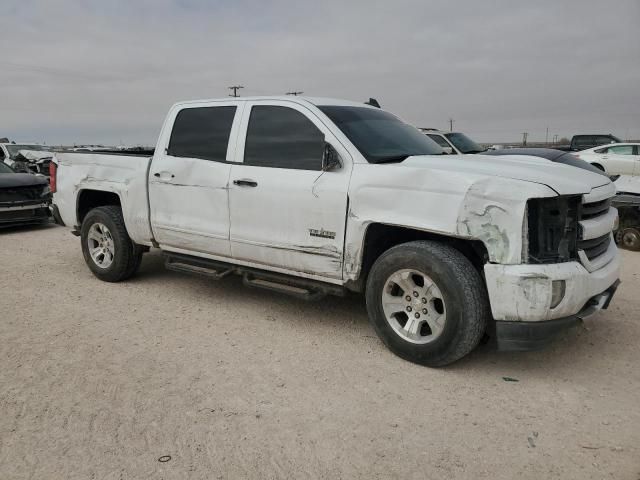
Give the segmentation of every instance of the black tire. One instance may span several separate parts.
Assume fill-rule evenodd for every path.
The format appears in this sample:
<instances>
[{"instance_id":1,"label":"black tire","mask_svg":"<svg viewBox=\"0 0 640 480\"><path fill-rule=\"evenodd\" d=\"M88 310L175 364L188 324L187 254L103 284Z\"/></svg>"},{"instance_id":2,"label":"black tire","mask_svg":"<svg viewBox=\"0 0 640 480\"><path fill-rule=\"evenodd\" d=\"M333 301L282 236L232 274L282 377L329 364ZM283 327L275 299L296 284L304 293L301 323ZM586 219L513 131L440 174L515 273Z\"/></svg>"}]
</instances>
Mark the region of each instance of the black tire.
<instances>
[{"instance_id":1,"label":"black tire","mask_svg":"<svg viewBox=\"0 0 640 480\"><path fill-rule=\"evenodd\" d=\"M415 241L396 246L383 253L374 264L368 276L366 288L366 301L369 318L378 336L389 349L400 357L412 362L431 367L437 367L449 364L467 355L479 344L485 332L490 316L489 303L485 287L481 276L468 259L457 250L449 246L434 241ZM384 313L382 302L382 295L387 281L394 273L405 269L416 270L428 275L441 292L446 309L444 325L440 334L431 343L421 344L413 343L401 337L391 326Z\"/></svg>"},{"instance_id":2,"label":"black tire","mask_svg":"<svg viewBox=\"0 0 640 480\"><path fill-rule=\"evenodd\" d=\"M635 228L626 228L622 233L621 240L620 244L626 249L633 251L640 251L640 231Z\"/></svg>"},{"instance_id":3,"label":"black tire","mask_svg":"<svg viewBox=\"0 0 640 480\"><path fill-rule=\"evenodd\" d=\"M143 248L132 241L129 236L124 223L121 208L117 206L102 206L91 210L84 218L81 228L81 240L83 255L86 263L94 275L101 280L109 282L117 282L128 279L136 273L141 263ZM114 245L114 256L111 265L105 268L100 267L92 258L89 252L88 235L91 225L101 223L109 229Z\"/></svg>"}]
</instances>

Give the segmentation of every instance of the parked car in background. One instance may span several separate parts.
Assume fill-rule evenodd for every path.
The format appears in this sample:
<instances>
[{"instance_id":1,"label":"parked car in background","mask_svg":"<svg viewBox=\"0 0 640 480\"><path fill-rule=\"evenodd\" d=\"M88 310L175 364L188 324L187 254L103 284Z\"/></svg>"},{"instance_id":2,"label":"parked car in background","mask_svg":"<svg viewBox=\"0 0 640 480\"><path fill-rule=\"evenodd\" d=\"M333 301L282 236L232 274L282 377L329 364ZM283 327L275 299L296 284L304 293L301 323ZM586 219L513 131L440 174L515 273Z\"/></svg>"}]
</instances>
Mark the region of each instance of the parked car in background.
<instances>
[{"instance_id":1,"label":"parked car in background","mask_svg":"<svg viewBox=\"0 0 640 480\"><path fill-rule=\"evenodd\" d=\"M591 164L610 175L625 175L640 176L640 144L636 143L616 143L611 145L596 147L575 153L581 159Z\"/></svg>"},{"instance_id":2,"label":"parked car in background","mask_svg":"<svg viewBox=\"0 0 640 480\"><path fill-rule=\"evenodd\" d=\"M50 208L51 194L47 179L43 176L26 173L17 173L9 166L0 162L0 227L24 224L47 223L50 218Z\"/></svg>"},{"instance_id":3,"label":"parked car in background","mask_svg":"<svg viewBox=\"0 0 640 480\"><path fill-rule=\"evenodd\" d=\"M618 209L619 218L618 227L615 236L616 241L620 246L633 251L640 251L640 176L635 176L621 175L614 182L617 192L611 205Z\"/></svg>"},{"instance_id":4,"label":"parked car in background","mask_svg":"<svg viewBox=\"0 0 640 480\"><path fill-rule=\"evenodd\" d=\"M16 143L0 143L0 162L4 162L14 170L18 172L29 173L37 173L45 176L49 176L49 165L54 154L49 149L50 147L36 144Z\"/></svg>"},{"instance_id":5,"label":"parked car in background","mask_svg":"<svg viewBox=\"0 0 640 480\"><path fill-rule=\"evenodd\" d=\"M582 134L578 135L574 135L569 146L555 146L556 149L567 151L580 151L603 145L614 143L620 143L622 140L611 134Z\"/></svg>"},{"instance_id":6,"label":"parked car in background","mask_svg":"<svg viewBox=\"0 0 640 480\"><path fill-rule=\"evenodd\" d=\"M553 162L572 166L607 176L602 170L579 158L572 152L563 151L555 149L541 148L515 148L511 149L490 150L482 154L496 156L512 155L534 157L543 158Z\"/></svg>"},{"instance_id":7,"label":"parked car in background","mask_svg":"<svg viewBox=\"0 0 640 480\"><path fill-rule=\"evenodd\" d=\"M194 101L176 104L169 111L152 156L97 153L57 153L52 167L53 213L57 222L68 226L79 237L85 263L97 278L110 282L124 281L135 273L147 248L161 248L168 269L220 279L232 274L242 274L245 286L277 291L312 300L327 294L343 295L350 291L364 294L370 321L379 337L393 352L410 361L432 366L447 365L472 351L488 331L502 350L523 350L541 347L557 333L608 306L618 285L619 257L612 235L616 212L608 207L616 189L607 176L536 158L445 155L437 143L397 117L376 107L341 100L298 97L255 97Z\"/></svg>"},{"instance_id":8,"label":"parked car in background","mask_svg":"<svg viewBox=\"0 0 640 480\"><path fill-rule=\"evenodd\" d=\"M485 152L487 149L478 144L464 134L459 132L443 132L435 129L421 128L420 130L431 139L435 141L447 154L473 154Z\"/></svg>"}]
</instances>

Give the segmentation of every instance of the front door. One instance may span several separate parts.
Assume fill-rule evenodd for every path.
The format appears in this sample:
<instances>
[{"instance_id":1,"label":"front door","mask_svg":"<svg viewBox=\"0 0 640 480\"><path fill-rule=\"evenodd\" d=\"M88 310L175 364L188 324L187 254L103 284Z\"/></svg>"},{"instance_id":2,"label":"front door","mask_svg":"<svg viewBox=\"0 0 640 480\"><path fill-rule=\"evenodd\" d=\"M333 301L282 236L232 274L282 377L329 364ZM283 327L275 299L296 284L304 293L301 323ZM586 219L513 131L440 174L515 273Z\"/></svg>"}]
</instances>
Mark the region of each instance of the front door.
<instances>
[{"instance_id":1,"label":"front door","mask_svg":"<svg viewBox=\"0 0 640 480\"><path fill-rule=\"evenodd\" d=\"M166 150L155 153L149 172L149 195L151 223L155 239L164 250L185 250L230 257L229 232L229 207L227 187L231 168L227 158L232 156L240 115L236 115L241 106L233 102L218 102L201 106L189 106L175 112L175 119Z\"/></svg>"},{"instance_id":2,"label":"front door","mask_svg":"<svg viewBox=\"0 0 640 480\"><path fill-rule=\"evenodd\" d=\"M351 168L351 160L346 149L340 145L330 131L311 110L294 103L284 101L256 102L246 105L239 137L246 139L243 145L239 145L237 163L232 166L229 186L231 229L230 234L232 255L234 259L290 271L294 273L336 279L342 279L342 268L348 184ZM342 166L334 171L321 171L325 139L334 146L342 160Z\"/></svg>"}]
</instances>

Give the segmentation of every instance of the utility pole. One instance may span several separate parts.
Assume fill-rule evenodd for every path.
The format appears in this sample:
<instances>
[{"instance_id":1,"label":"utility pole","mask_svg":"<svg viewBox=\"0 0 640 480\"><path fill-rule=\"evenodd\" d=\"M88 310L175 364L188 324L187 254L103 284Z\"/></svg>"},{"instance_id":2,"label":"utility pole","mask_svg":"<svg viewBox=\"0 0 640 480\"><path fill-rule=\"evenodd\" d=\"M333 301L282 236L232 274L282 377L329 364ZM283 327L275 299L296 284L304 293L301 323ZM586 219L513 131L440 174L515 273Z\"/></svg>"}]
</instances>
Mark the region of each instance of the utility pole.
<instances>
[{"instance_id":1,"label":"utility pole","mask_svg":"<svg viewBox=\"0 0 640 480\"><path fill-rule=\"evenodd\" d=\"M450 118L449 120L450 126L450 132L453 132L453 129L454 119Z\"/></svg>"},{"instance_id":2,"label":"utility pole","mask_svg":"<svg viewBox=\"0 0 640 480\"><path fill-rule=\"evenodd\" d=\"M239 97L238 90L245 88L243 87L245 86L238 85L234 86L227 87L234 92L228 96L235 97Z\"/></svg>"},{"instance_id":3,"label":"utility pole","mask_svg":"<svg viewBox=\"0 0 640 480\"><path fill-rule=\"evenodd\" d=\"M546 129L545 144L548 148L549 143L548 145L548 140L549 128L547 127Z\"/></svg>"},{"instance_id":4,"label":"utility pole","mask_svg":"<svg viewBox=\"0 0 640 480\"><path fill-rule=\"evenodd\" d=\"M523 147L527 145L527 142L528 132L523 132L523 138L522 145Z\"/></svg>"},{"instance_id":5,"label":"utility pole","mask_svg":"<svg viewBox=\"0 0 640 480\"><path fill-rule=\"evenodd\" d=\"M285 93L287 94L285 95L289 95L296 96L300 95L304 93L303 91L290 91Z\"/></svg>"},{"instance_id":6,"label":"utility pole","mask_svg":"<svg viewBox=\"0 0 640 480\"><path fill-rule=\"evenodd\" d=\"M558 134L554 134L553 141L554 146L556 143L557 145L559 135Z\"/></svg>"}]
</instances>

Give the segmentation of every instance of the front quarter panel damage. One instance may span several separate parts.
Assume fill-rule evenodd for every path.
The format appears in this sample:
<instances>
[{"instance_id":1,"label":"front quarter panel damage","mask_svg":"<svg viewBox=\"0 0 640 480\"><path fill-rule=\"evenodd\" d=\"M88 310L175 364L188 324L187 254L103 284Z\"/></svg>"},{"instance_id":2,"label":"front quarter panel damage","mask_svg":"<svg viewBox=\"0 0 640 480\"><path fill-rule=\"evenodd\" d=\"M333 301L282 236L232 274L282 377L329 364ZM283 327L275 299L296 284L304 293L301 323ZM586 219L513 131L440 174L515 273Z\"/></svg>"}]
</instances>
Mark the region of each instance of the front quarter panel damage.
<instances>
[{"instance_id":1,"label":"front quarter panel damage","mask_svg":"<svg viewBox=\"0 0 640 480\"><path fill-rule=\"evenodd\" d=\"M523 244L523 229L527 199L554 196L555 192L545 185L495 177L481 179L474 183L468 190L461 205L457 220L457 235L481 240L486 246L490 262L504 264L521 264Z\"/></svg>"}]
</instances>

